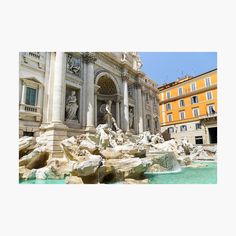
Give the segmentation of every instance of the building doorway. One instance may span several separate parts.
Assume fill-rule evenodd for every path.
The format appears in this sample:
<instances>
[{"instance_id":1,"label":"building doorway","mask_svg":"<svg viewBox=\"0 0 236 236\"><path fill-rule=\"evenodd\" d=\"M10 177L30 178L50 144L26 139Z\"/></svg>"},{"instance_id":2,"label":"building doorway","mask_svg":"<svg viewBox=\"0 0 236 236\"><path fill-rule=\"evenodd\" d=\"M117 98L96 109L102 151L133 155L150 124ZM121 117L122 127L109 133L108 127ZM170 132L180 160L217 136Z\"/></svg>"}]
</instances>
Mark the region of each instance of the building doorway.
<instances>
[{"instance_id":1,"label":"building doorway","mask_svg":"<svg viewBox=\"0 0 236 236\"><path fill-rule=\"evenodd\" d=\"M208 128L209 136L209 140L211 144L216 144L217 142L217 127L213 127L215 128Z\"/></svg>"}]
</instances>

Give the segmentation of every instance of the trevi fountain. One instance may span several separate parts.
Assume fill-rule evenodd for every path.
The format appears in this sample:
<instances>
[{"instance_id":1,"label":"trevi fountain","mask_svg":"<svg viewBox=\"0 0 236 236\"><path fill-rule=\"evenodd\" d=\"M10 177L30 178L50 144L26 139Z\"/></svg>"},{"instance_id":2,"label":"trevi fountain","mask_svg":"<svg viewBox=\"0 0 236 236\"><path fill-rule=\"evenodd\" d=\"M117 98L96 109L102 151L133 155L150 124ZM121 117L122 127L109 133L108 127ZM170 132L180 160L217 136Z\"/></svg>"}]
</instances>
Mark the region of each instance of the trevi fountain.
<instances>
[{"instance_id":1,"label":"trevi fountain","mask_svg":"<svg viewBox=\"0 0 236 236\"><path fill-rule=\"evenodd\" d=\"M165 141L161 133L151 134L148 130L138 135L123 132L118 126L115 119L109 109L108 103L104 108L105 111L104 124L97 125L95 134L89 132L68 138L62 141L60 145L63 152L63 158L51 157L47 145L47 140L43 133L38 138L24 136L19 139L19 181L21 184L38 183L49 183L56 184L60 183L71 184L124 184L177 183L216 183L216 146L210 146L206 147L192 144L185 138L179 143L173 139ZM71 110L68 106L67 111ZM70 115L74 112L70 111Z\"/></svg>"}]
</instances>

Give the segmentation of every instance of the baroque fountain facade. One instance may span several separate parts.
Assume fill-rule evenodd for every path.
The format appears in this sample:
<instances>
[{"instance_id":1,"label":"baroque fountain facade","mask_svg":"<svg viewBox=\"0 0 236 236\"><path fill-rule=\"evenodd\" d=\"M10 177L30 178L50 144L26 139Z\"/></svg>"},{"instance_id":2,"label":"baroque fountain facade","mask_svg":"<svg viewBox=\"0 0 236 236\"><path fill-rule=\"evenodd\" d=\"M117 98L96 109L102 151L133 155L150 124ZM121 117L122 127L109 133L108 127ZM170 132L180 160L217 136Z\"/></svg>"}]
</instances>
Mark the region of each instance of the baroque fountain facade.
<instances>
[{"instance_id":1,"label":"baroque fountain facade","mask_svg":"<svg viewBox=\"0 0 236 236\"><path fill-rule=\"evenodd\" d=\"M180 171L182 165L191 165L193 159L210 159L215 156L216 150L205 150L201 147L196 147L192 145L185 139L178 143L173 140L165 141L160 133L158 88L156 84L145 75L141 70L142 63L138 54L134 52L130 53L94 53L90 52L76 53L52 53L20 53L20 90L19 171L19 180L65 179L65 183L148 183L144 173L154 173L170 171Z\"/></svg>"}]
</instances>

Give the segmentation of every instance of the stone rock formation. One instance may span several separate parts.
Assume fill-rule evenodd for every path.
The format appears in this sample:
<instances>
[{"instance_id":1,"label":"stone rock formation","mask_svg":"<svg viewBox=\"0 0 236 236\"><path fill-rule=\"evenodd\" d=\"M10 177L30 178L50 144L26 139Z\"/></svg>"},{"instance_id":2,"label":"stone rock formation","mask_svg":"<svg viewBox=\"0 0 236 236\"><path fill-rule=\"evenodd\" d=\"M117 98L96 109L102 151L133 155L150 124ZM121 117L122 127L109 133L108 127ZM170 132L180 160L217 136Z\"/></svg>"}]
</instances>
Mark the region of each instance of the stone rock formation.
<instances>
[{"instance_id":1,"label":"stone rock formation","mask_svg":"<svg viewBox=\"0 0 236 236\"><path fill-rule=\"evenodd\" d=\"M138 136L126 135L118 128L114 131L106 124L101 124L96 129L96 134L83 134L65 139L61 143L61 148L64 153L64 158L50 158L50 153L47 147L47 140L43 135L38 138L24 137L19 140L19 151L20 155L19 164L19 178L24 180L31 179L65 179L66 183L80 184L109 183L149 183L145 178L145 174L156 173L166 171L181 171L181 166L198 167L202 167L202 165L196 165L192 163L193 160L202 159L213 159L216 155L216 148L212 147L204 148L206 147L193 145L185 138L179 144L174 140L165 141L160 133L154 135L147 131Z\"/></svg>"}]
</instances>

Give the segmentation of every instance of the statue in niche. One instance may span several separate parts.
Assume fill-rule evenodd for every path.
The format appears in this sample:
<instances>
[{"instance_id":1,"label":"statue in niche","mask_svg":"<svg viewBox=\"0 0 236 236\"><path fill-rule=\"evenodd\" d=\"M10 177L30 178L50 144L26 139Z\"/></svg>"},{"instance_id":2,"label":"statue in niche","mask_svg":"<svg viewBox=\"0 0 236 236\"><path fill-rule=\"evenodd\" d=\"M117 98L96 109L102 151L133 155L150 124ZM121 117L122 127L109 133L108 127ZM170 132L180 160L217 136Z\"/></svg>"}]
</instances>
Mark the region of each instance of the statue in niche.
<instances>
[{"instance_id":1,"label":"statue in niche","mask_svg":"<svg viewBox=\"0 0 236 236\"><path fill-rule=\"evenodd\" d=\"M129 128L131 129L135 128L133 127L134 125L134 112L132 106L129 110Z\"/></svg>"},{"instance_id":2,"label":"statue in niche","mask_svg":"<svg viewBox=\"0 0 236 236\"><path fill-rule=\"evenodd\" d=\"M77 119L76 114L78 108L76 94L75 96L76 92L74 91L72 91L70 97L69 95L66 101L66 120L75 120Z\"/></svg>"},{"instance_id":3,"label":"statue in niche","mask_svg":"<svg viewBox=\"0 0 236 236\"><path fill-rule=\"evenodd\" d=\"M69 71L76 75L79 75L80 70L80 66L79 59L76 59L74 58L70 55L68 55L67 61L67 65L68 71Z\"/></svg>"},{"instance_id":4,"label":"statue in niche","mask_svg":"<svg viewBox=\"0 0 236 236\"><path fill-rule=\"evenodd\" d=\"M116 131L120 130L120 129L117 124L115 119L112 115L111 110L111 105L112 101L109 100L107 104L103 104L100 108L100 111L104 111L105 115L104 116L104 120L106 124L109 124L107 125L111 128L113 124L114 126Z\"/></svg>"}]
</instances>

